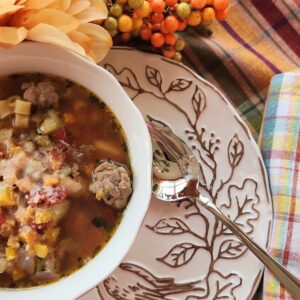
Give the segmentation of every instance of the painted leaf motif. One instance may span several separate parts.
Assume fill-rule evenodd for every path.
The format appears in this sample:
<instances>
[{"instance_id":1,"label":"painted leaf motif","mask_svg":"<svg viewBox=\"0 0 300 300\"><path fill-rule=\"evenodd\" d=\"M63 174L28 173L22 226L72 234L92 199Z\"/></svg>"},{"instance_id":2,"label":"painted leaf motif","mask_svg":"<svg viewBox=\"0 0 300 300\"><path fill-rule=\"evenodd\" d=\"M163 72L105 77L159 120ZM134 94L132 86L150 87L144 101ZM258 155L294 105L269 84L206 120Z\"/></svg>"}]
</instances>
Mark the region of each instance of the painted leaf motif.
<instances>
[{"instance_id":1,"label":"painted leaf motif","mask_svg":"<svg viewBox=\"0 0 300 300\"><path fill-rule=\"evenodd\" d=\"M148 80L152 85L156 87L161 91L162 79L161 73L156 69L149 66L146 66L146 76Z\"/></svg>"},{"instance_id":2,"label":"painted leaf motif","mask_svg":"<svg viewBox=\"0 0 300 300\"><path fill-rule=\"evenodd\" d=\"M245 233L250 234L253 232L254 228L253 221L257 220L259 216L258 209L257 211L256 206L260 200L257 191L257 182L252 179L246 179L241 187L234 185L229 186L228 192L229 198L229 204L223 204L221 207L222 212L226 215L238 225ZM224 227L223 230L223 234L232 235L231 231Z\"/></svg>"},{"instance_id":3,"label":"painted leaf motif","mask_svg":"<svg viewBox=\"0 0 300 300\"><path fill-rule=\"evenodd\" d=\"M236 274L232 273L226 276L221 273L217 271L213 271L209 276L208 278L208 282L209 292L205 297L196 295L191 295L186 298L186 300L201 300L205 299L222 300L239 300L235 295L235 289L239 287L241 285L242 281L241 277L240 277Z\"/></svg>"},{"instance_id":4,"label":"painted leaf motif","mask_svg":"<svg viewBox=\"0 0 300 300\"><path fill-rule=\"evenodd\" d=\"M235 134L231 140L228 146L228 158L229 162L232 167L236 167L240 162L243 156L244 152L244 146L242 142L240 140L237 134Z\"/></svg>"},{"instance_id":5,"label":"painted leaf motif","mask_svg":"<svg viewBox=\"0 0 300 300\"><path fill-rule=\"evenodd\" d=\"M219 258L228 259L232 259L237 258L243 255L247 249L240 241L231 239L229 240L227 240L223 241L220 247L219 252Z\"/></svg>"},{"instance_id":6,"label":"painted leaf motif","mask_svg":"<svg viewBox=\"0 0 300 300\"><path fill-rule=\"evenodd\" d=\"M192 99L192 104L197 117L206 107L206 97L203 91L202 91L196 84L195 89Z\"/></svg>"},{"instance_id":7,"label":"painted leaf motif","mask_svg":"<svg viewBox=\"0 0 300 300\"><path fill-rule=\"evenodd\" d=\"M227 276L215 271L210 275L209 280L211 288L212 288L211 295L215 296L211 298L217 300L235 300L237 299L235 295L234 294L234 290L241 285L242 280L241 279L237 274L232 274L232 273Z\"/></svg>"},{"instance_id":8,"label":"painted leaf motif","mask_svg":"<svg viewBox=\"0 0 300 300\"><path fill-rule=\"evenodd\" d=\"M191 80L187 80L182 78L180 78L171 82L171 83L167 91L167 92L176 91L183 91L187 89L191 86L192 82Z\"/></svg>"},{"instance_id":9,"label":"painted leaf motif","mask_svg":"<svg viewBox=\"0 0 300 300\"><path fill-rule=\"evenodd\" d=\"M186 223L181 220L177 218L165 218L160 220L152 227L148 225L146 227L150 229L154 232L158 234L165 235L173 235L182 234L190 231L189 227L186 224Z\"/></svg>"},{"instance_id":10,"label":"painted leaf motif","mask_svg":"<svg viewBox=\"0 0 300 300\"><path fill-rule=\"evenodd\" d=\"M104 67L105 69L115 76L122 86L133 90L136 91L140 91L141 89L140 85L135 74L128 68L123 68L119 73L113 66L109 64L105 64Z\"/></svg>"},{"instance_id":11,"label":"painted leaf motif","mask_svg":"<svg viewBox=\"0 0 300 300\"><path fill-rule=\"evenodd\" d=\"M193 257L198 249L202 248L201 247L193 244L191 243L180 243L182 244L175 245L165 256L161 258L157 258L157 260L162 262L171 267L179 267L184 265L188 263Z\"/></svg>"}]
</instances>

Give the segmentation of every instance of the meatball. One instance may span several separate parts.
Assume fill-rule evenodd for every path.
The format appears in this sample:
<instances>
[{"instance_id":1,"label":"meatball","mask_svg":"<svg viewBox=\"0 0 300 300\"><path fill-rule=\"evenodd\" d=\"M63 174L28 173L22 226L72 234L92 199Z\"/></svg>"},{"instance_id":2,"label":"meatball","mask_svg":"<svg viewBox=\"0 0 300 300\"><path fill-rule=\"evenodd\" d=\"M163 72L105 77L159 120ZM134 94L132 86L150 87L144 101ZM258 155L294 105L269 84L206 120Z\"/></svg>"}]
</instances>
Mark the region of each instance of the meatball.
<instances>
[{"instance_id":1,"label":"meatball","mask_svg":"<svg viewBox=\"0 0 300 300\"><path fill-rule=\"evenodd\" d=\"M113 162L108 161L104 161L97 166L93 172L92 177L92 181L89 187L90 191L96 194L96 198L103 201L116 209L121 209L127 205L130 196L132 192L131 180L129 173L127 169Z\"/></svg>"},{"instance_id":2,"label":"meatball","mask_svg":"<svg viewBox=\"0 0 300 300\"><path fill-rule=\"evenodd\" d=\"M34 83L24 83L21 88L24 90L23 98L29 101L34 105L40 108L48 108L52 106L56 106L58 102L59 98L59 96L57 92L56 91L55 87L51 82L47 81L42 81L36 84Z\"/></svg>"}]
</instances>

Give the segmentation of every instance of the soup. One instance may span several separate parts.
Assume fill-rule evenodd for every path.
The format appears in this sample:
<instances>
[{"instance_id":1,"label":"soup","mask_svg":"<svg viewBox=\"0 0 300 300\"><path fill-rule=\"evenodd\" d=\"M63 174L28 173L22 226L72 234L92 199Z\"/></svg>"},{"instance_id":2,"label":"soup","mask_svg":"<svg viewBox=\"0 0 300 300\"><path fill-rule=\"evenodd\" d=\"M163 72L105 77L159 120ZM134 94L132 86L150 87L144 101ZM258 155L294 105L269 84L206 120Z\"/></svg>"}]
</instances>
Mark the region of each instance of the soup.
<instances>
[{"instance_id":1,"label":"soup","mask_svg":"<svg viewBox=\"0 0 300 300\"><path fill-rule=\"evenodd\" d=\"M110 238L118 223L132 193L132 184L129 157L124 136L117 120L107 106L89 91L75 83L62 78L41 74L17 74L0 78L0 139L0 287L28 287L52 282L75 271L95 256Z\"/></svg>"}]
</instances>

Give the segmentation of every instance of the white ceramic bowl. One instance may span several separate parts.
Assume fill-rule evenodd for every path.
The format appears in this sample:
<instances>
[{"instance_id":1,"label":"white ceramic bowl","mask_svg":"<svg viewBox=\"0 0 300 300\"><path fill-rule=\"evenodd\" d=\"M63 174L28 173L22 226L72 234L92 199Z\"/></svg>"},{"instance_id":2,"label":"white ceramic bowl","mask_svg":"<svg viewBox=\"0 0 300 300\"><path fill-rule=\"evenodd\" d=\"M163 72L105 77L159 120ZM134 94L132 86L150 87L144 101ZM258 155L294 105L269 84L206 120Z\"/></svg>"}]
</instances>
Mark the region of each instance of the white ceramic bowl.
<instances>
[{"instance_id":1,"label":"white ceramic bowl","mask_svg":"<svg viewBox=\"0 0 300 300\"><path fill-rule=\"evenodd\" d=\"M152 158L151 141L145 124L141 114L112 75L102 68L89 62L74 54L56 47L49 45L28 42L10 49L0 49L0 76L21 72L41 72L61 76L77 82L99 96L111 109L121 124L127 138L134 179L134 191L118 229L104 248L98 255L85 266L67 277L61 279L57 282L48 285L23 289L0 289L0 299L21 300L48 300L58 299L65 300L74 299L95 286L109 275L120 263L134 241L147 210L151 195L151 174Z\"/></svg>"}]
</instances>

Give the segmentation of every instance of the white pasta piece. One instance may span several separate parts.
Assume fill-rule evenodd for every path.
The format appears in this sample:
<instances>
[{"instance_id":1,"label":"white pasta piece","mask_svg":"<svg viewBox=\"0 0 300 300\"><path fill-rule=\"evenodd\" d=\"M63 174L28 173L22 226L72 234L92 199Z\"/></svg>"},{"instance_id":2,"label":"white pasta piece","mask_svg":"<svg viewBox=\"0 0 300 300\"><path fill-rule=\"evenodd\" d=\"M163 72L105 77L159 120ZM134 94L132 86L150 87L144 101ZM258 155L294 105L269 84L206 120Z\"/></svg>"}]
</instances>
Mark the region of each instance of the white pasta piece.
<instances>
[{"instance_id":1,"label":"white pasta piece","mask_svg":"<svg viewBox=\"0 0 300 300\"><path fill-rule=\"evenodd\" d=\"M0 119L3 119L10 115L14 112L14 108L12 104L12 101L10 100L4 100L0 101Z\"/></svg>"},{"instance_id":2,"label":"white pasta piece","mask_svg":"<svg viewBox=\"0 0 300 300\"><path fill-rule=\"evenodd\" d=\"M29 116L27 115L16 114L15 116L14 123L14 127L21 128L27 128L29 124Z\"/></svg>"},{"instance_id":3,"label":"white pasta piece","mask_svg":"<svg viewBox=\"0 0 300 300\"><path fill-rule=\"evenodd\" d=\"M30 115L31 107L31 105L32 103L28 101L20 100L19 99L15 101L15 105L14 112L16 114L26 115Z\"/></svg>"},{"instance_id":4,"label":"white pasta piece","mask_svg":"<svg viewBox=\"0 0 300 300\"><path fill-rule=\"evenodd\" d=\"M117 145L108 141L102 140L97 140L94 142L94 146L104 154L108 154L112 157L118 157L122 155L123 153L121 148Z\"/></svg>"}]
</instances>

